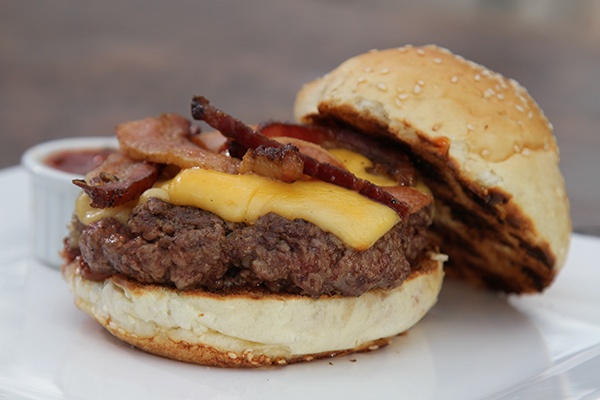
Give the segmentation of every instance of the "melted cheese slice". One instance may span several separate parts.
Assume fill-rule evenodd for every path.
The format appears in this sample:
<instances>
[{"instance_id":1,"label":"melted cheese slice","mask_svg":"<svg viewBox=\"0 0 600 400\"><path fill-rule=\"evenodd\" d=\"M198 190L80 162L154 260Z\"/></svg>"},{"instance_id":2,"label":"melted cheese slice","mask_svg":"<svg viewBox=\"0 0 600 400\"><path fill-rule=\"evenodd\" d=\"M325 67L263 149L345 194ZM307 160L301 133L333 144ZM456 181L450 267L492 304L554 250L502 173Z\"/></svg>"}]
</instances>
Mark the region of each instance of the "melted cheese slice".
<instances>
[{"instance_id":1,"label":"melted cheese slice","mask_svg":"<svg viewBox=\"0 0 600 400\"><path fill-rule=\"evenodd\" d=\"M293 183L287 183L252 174L235 175L197 168L191 168L182 171L174 178L162 185L162 189L167 193L171 204L196 207L212 212L229 221L251 223L263 215L272 212L291 220L299 218L313 223L326 232L330 232L355 249L364 250L371 246L400 220L395 210L373 201L353 191L320 181L297 181Z\"/></svg>"},{"instance_id":2,"label":"melted cheese slice","mask_svg":"<svg viewBox=\"0 0 600 400\"><path fill-rule=\"evenodd\" d=\"M89 225L91 223L96 222L103 218L111 217L116 219L123 224L125 224L129 218L131 211L136 204L136 202L126 204L116 207L98 209L91 206L91 199L86 193L82 191L75 201L75 213L80 222L85 225Z\"/></svg>"},{"instance_id":3,"label":"melted cheese slice","mask_svg":"<svg viewBox=\"0 0 600 400\"><path fill-rule=\"evenodd\" d=\"M145 202L150 197L156 197L177 206L193 206L213 213L228 221L251 223L271 211L291 220L299 218L313 223L324 231L332 233L350 247L360 250L364 250L370 247L399 221L399 217L394 210L350 190L331 184L316 180L287 183L253 174L235 175L197 168L181 170L178 175L169 181L158 183L141 196L137 204ZM394 186L395 182L389 178L367 172L374 165L369 159L357 153L343 149L332 149L331 153L359 178L368 180L380 186ZM86 225L108 216L117 218L122 224L126 222L135 202L115 208L95 209L89 206L90 199L83 193L76 203L76 212L80 221Z\"/></svg>"}]
</instances>

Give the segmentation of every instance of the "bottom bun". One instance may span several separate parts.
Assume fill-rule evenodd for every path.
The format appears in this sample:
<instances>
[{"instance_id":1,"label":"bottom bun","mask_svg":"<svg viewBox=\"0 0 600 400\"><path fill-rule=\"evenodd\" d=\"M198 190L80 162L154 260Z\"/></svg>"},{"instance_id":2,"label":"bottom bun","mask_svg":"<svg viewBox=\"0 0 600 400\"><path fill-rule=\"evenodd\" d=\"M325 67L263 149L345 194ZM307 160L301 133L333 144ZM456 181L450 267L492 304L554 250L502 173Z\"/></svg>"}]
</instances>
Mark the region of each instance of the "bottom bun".
<instances>
[{"instance_id":1,"label":"bottom bun","mask_svg":"<svg viewBox=\"0 0 600 400\"><path fill-rule=\"evenodd\" d=\"M253 367L285 364L375 349L387 344L390 338L405 331L418 322L435 303L442 284L444 255L432 254L424 258L419 269L413 272L401 286L388 290L372 290L358 297L326 296L315 298L298 295L265 293L261 291L240 291L221 294L199 290L183 291L152 284L143 284L118 275L99 281L91 281L82 277L78 258L63 267L63 274L75 298L75 304L119 339L150 353L187 362L224 367Z\"/></svg>"}]
</instances>

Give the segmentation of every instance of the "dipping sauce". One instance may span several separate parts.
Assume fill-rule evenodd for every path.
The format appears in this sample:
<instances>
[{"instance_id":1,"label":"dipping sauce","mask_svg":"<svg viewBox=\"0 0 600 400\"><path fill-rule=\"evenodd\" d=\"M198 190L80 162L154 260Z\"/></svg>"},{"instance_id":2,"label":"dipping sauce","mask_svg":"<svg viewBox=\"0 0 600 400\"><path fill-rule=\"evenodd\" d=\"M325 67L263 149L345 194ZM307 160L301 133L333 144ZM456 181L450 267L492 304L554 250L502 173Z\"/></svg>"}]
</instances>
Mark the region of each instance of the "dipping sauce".
<instances>
[{"instance_id":1,"label":"dipping sauce","mask_svg":"<svg viewBox=\"0 0 600 400\"><path fill-rule=\"evenodd\" d=\"M44 164L55 169L74 174L84 175L98 166L107 158L109 154L113 153L116 149L108 148L104 148L100 149L67 150L54 153L50 155L44 160Z\"/></svg>"}]
</instances>

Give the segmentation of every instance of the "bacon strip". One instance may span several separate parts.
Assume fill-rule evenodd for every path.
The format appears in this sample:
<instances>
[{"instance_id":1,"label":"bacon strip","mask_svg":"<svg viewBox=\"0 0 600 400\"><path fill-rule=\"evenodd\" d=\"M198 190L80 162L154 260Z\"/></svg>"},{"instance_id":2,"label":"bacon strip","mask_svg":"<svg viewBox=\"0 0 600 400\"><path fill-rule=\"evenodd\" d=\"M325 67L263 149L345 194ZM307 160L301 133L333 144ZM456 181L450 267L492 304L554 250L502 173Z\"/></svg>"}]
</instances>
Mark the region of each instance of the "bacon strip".
<instances>
[{"instance_id":1,"label":"bacon strip","mask_svg":"<svg viewBox=\"0 0 600 400\"><path fill-rule=\"evenodd\" d=\"M416 171L406 154L393 143L387 144L383 143L384 138L375 138L347 128L331 127L288 123L276 121L268 121L258 126L258 130L266 136L271 138L285 136L305 140L320 145L326 149L337 148L345 148L362 154L377 164L384 166L386 174L390 175L401 186L414 186L416 179Z\"/></svg>"},{"instance_id":2,"label":"bacon strip","mask_svg":"<svg viewBox=\"0 0 600 400\"><path fill-rule=\"evenodd\" d=\"M336 166L342 169L346 169L342 162L334 156L327 150L320 145L304 140L296 138L286 137L277 137L273 139L284 144L290 144L298 148L300 152L315 159L320 162L324 163L328 163Z\"/></svg>"},{"instance_id":3,"label":"bacon strip","mask_svg":"<svg viewBox=\"0 0 600 400\"><path fill-rule=\"evenodd\" d=\"M120 152L116 152L109 155L107 159L99 166L86 175L85 180L81 179L72 180L74 184L82 188L87 195L91 198L91 206L97 208L115 207L136 199L146 190L151 187L158 177L159 171L159 166L155 164L143 161L133 160L124 153Z\"/></svg>"},{"instance_id":4,"label":"bacon strip","mask_svg":"<svg viewBox=\"0 0 600 400\"><path fill-rule=\"evenodd\" d=\"M238 161L223 154L216 153L201 147L190 140L190 120L176 114L164 114L159 117L149 117L142 120L123 123L117 126L116 133L121 149L134 159L143 160L161 164L172 164L181 168L200 167L224 172L233 173L237 171Z\"/></svg>"},{"instance_id":5,"label":"bacon strip","mask_svg":"<svg viewBox=\"0 0 600 400\"><path fill-rule=\"evenodd\" d=\"M433 202L433 197L430 195L422 192L412 187L404 186L385 186L387 187L382 187L382 189L394 196L396 199L409 205L411 214L416 212Z\"/></svg>"},{"instance_id":6,"label":"bacon strip","mask_svg":"<svg viewBox=\"0 0 600 400\"><path fill-rule=\"evenodd\" d=\"M398 201L394 196L368 181L360 179L351 173L330 164L320 162L311 157L300 153L304 164L304 173L320 180L353 190L374 200L390 207L396 211L403 221L409 215L410 209L406 203ZM192 106L192 115L195 119L204 121L227 137L238 142L242 147L255 149L260 146L282 148L283 144L269 138L240 121L210 105L206 98L198 96L193 99Z\"/></svg>"},{"instance_id":7,"label":"bacon strip","mask_svg":"<svg viewBox=\"0 0 600 400\"><path fill-rule=\"evenodd\" d=\"M267 147L260 146L256 150L250 149L246 152L240 164L239 172L242 173L254 172L260 175L280 180L289 183L297 181L302 177L304 164L297 147L288 144L281 148Z\"/></svg>"}]
</instances>

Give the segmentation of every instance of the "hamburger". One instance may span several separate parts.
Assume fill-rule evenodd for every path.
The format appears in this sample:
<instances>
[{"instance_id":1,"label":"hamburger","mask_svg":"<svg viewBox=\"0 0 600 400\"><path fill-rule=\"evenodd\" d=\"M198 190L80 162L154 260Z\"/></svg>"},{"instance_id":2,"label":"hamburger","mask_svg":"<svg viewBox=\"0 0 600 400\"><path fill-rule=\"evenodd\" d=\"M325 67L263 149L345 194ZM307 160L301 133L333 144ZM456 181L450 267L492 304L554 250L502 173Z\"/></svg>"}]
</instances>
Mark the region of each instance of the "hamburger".
<instances>
[{"instance_id":1,"label":"hamburger","mask_svg":"<svg viewBox=\"0 0 600 400\"><path fill-rule=\"evenodd\" d=\"M76 183L82 190L65 243L63 273L78 306L120 340L157 355L195 363L227 367L247 367L280 365L379 348L418 322L435 303L445 274L491 289L512 293L538 292L549 286L564 262L570 237L568 202L558 164L558 149L549 123L536 103L519 84L435 46L407 47L371 52L349 59L329 74L305 85L296 96L295 123L269 121L253 128L213 107L204 97L193 98L192 118L208 123L215 131L203 132L187 118L173 113L122 124L115 129L121 149Z\"/></svg>"}]
</instances>

